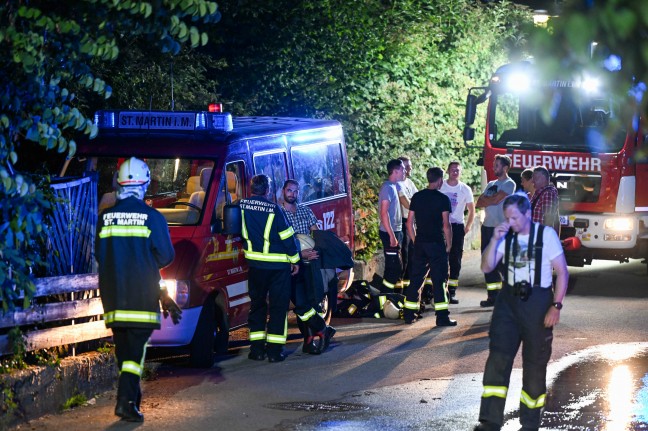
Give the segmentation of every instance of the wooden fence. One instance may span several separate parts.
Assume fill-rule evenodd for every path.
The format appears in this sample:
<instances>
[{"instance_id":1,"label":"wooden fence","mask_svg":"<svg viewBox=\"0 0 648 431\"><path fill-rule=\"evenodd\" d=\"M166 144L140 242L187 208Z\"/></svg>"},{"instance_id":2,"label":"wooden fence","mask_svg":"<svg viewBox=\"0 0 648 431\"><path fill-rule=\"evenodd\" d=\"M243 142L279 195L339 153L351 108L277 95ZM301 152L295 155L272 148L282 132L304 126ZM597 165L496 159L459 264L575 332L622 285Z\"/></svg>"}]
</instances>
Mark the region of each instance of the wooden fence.
<instances>
[{"instance_id":1,"label":"wooden fence","mask_svg":"<svg viewBox=\"0 0 648 431\"><path fill-rule=\"evenodd\" d=\"M111 331L105 328L104 321L100 320L103 313L103 309L98 290L98 277L96 273L42 278L36 280L36 292L34 296L34 305L26 309L17 309L12 313L6 313L0 316L0 333L6 333L0 336L0 356L13 353L13 348L7 334L7 330L14 327L33 328L25 331L24 340L27 351L31 351L93 340L111 336ZM48 326L42 330L39 327Z\"/></svg>"}]
</instances>

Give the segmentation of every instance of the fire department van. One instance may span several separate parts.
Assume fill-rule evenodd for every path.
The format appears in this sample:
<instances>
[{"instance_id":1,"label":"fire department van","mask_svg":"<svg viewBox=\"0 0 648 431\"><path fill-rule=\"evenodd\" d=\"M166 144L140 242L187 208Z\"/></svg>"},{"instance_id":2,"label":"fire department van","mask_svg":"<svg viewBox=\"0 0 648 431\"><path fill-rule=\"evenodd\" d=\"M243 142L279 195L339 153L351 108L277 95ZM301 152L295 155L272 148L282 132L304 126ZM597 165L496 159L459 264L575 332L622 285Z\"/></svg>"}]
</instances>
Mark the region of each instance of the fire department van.
<instances>
[{"instance_id":1,"label":"fire department van","mask_svg":"<svg viewBox=\"0 0 648 431\"><path fill-rule=\"evenodd\" d=\"M342 127L337 121L294 118L262 117L232 117L230 113L194 112L125 111L99 111L94 118L99 131L95 139L80 142L74 159L69 162L68 174L91 174L97 177L99 211L115 203L115 174L122 159L132 156L144 159L151 170L151 180L145 201L161 212L167 220L176 255L172 264L162 270L162 276L170 293L184 312L180 325L174 326L169 318L163 320L161 331L154 331L150 344L154 346L176 346L189 345L191 362L197 366L212 366L214 350L226 350L230 330L246 325L250 302L247 283L247 264L244 258L242 237L228 226L236 224L226 220L228 211L237 200L249 196L249 180L253 175L263 173L271 178L271 200L281 202L283 181L292 177L300 182L300 201L310 207L318 219L318 228L332 231L353 250L353 234L354 230L349 171ZM340 274L340 290L352 282L352 270ZM334 301L337 292L328 296Z\"/></svg>"},{"instance_id":2,"label":"fire department van","mask_svg":"<svg viewBox=\"0 0 648 431\"><path fill-rule=\"evenodd\" d=\"M590 264L594 258L626 262L630 259L648 259L648 188L643 187L648 181L648 132L633 100L615 97L609 89L615 77L613 73L601 71L576 81L543 76L542 71L529 61L503 65L494 73L487 86L471 88L467 99L465 141L474 140L474 130L471 126L475 120L477 105L486 101L485 136L481 161L489 181L495 178L492 168L496 154L508 154L512 160L510 176L519 181L521 170L543 164L551 173L558 190L560 205L561 239L566 240L565 252L568 264L575 266Z\"/></svg>"}]
</instances>

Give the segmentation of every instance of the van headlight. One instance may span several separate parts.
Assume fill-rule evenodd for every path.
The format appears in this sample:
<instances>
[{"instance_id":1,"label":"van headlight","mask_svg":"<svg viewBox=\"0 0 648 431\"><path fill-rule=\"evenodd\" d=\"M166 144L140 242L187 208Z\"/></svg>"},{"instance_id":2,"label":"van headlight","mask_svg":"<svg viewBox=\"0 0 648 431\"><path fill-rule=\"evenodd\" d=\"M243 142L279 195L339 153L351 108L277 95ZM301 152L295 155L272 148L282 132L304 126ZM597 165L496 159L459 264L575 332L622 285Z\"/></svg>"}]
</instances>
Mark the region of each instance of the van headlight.
<instances>
[{"instance_id":1,"label":"van headlight","mask_svg":"<svg viewBox=\"0 0 648 431\"><path fill-rule=\"evenodd\" d=\"M168 279L160 280L160 285L163 289L165 287L169 295L176 303L180 308L184 308L189 301L189 281L183 280Z\"/></svg>"},{"instance_id":2,"label":"van headlight","mask_svg":"<svg viewBox=\"0 0 648 431\"><path fill-rule=\"evenodd\" d=\"M629 231L633 230L634 225L633 220L634 219L622 217L620 218L614 218L606 219L604 223L604 227L608 230L619 231Z\"/></svg>"}]
</instances>

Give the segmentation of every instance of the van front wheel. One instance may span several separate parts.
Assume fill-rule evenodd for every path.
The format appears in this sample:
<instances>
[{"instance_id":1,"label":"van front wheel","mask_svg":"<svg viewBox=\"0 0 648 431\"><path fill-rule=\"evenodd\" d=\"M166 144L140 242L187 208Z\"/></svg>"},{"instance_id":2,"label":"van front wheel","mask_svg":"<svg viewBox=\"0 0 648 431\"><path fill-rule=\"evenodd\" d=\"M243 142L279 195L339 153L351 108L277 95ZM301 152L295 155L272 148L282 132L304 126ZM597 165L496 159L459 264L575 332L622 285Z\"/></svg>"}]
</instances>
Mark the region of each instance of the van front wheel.
<instances>
[{"instance_id":1,"label":"van front wheel","mask_svg":"<svg viewBox=\"0 0 648 431\"><path fill-rule=\"evenodd\" d=\"M214 349L220 354L227 352L229 332L226 315L218 303L217 298L210 296L205 303L199 317L197 326L194 335L190 344L190 362L193 367L200 368L210 368L214 362Z\"/></svg>"}]
</instances>

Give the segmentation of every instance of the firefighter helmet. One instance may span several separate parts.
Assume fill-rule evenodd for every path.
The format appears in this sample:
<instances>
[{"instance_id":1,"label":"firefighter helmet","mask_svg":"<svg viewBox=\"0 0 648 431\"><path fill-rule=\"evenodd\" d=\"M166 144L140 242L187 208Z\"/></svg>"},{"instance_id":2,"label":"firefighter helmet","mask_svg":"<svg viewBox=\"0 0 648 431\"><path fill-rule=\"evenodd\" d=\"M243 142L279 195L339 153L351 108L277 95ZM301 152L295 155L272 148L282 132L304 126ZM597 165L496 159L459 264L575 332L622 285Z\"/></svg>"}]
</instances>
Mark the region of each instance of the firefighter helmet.
<instances>
[{"instance_id":1,"label":"firefighter helmet","mask_svg":"<svg viewBox=\"0 0 648 431\"><path fill-rule=\"evenodd\" d=\"M385 317L385 318L392 319L396 320L400 318L400 310L391 300L387 300L384 305L383 309L383 313Z\"/></svg>"},{"instance_id":2,"label":"firefighter helmet","mask_svg":"<svg viewBox=\"0 0 648 431\"><path fill-rule=\"evenodd\" d=\"M120 165L117 181L118 184L123 187L128 186L140 186L147 185L150 180L150 171L145 162L132 156Z\"/></svg>"},{"instance_id":3,"label":"firefighter helmet","mask_svg":"<svg viewBox=\"0 0 648 431\"><path fill-rule=\"evenodd\" d=\"M315 245L315 241L309 235L301 234L297 234L296 236L300 246L300 250L314 249Z\"/></svg>"}]
</instances>

